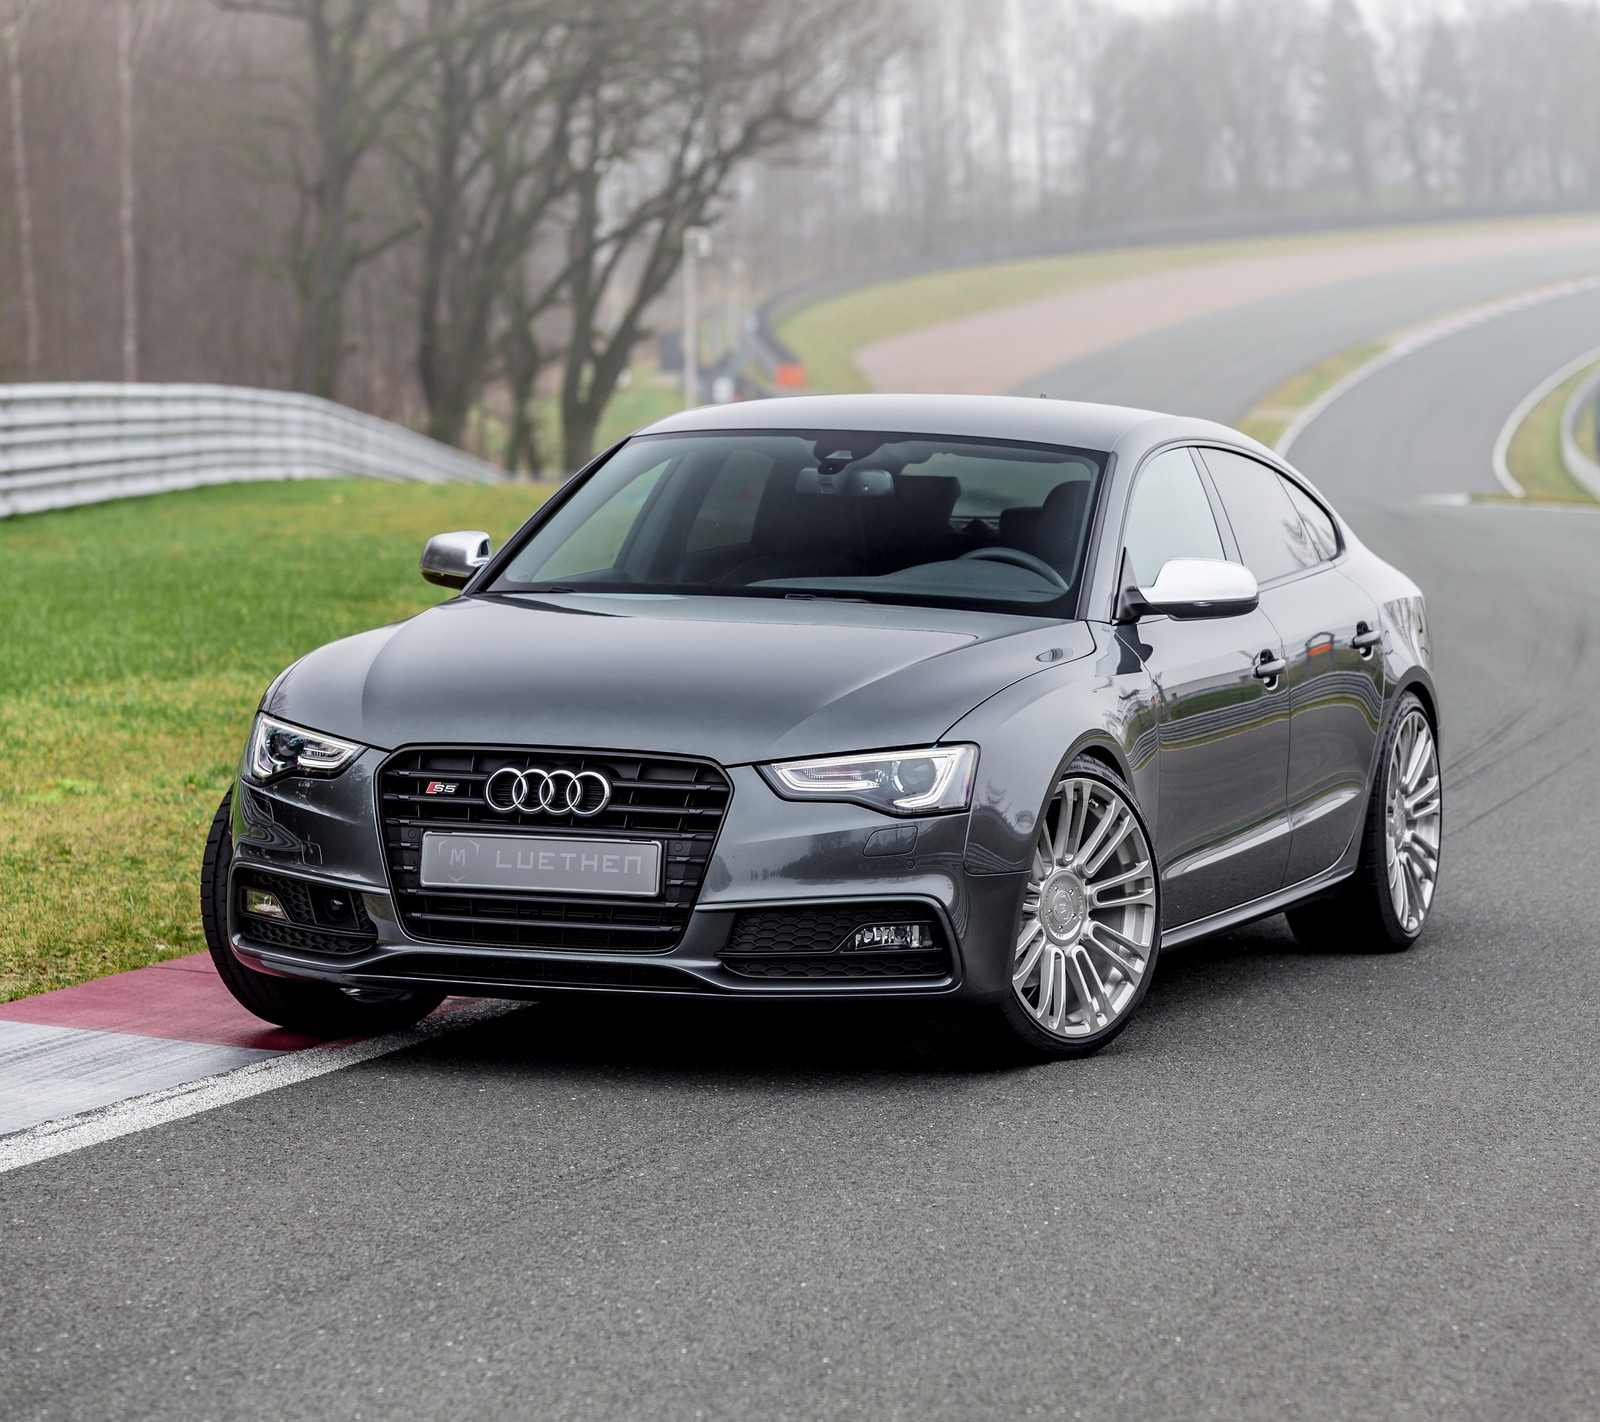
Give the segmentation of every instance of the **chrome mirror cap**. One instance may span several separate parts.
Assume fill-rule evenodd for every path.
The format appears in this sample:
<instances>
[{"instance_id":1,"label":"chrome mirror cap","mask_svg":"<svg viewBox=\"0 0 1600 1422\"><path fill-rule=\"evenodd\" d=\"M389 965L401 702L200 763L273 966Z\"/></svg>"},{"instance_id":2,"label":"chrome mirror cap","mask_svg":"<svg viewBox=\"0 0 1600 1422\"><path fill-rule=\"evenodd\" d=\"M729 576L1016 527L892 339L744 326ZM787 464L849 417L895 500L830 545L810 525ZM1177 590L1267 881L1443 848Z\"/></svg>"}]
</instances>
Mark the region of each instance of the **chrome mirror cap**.
<instances>
[{"instance_id":1,"label":"chrome mirror cap","mask_svg":"<svg viewBox=\"0 0 1600 1422\"><path fill-rule=\"evenodd\" d=\"M1207 559L1175 559L1166 561L1153 585L1139 588L1139 597L1150 611L1181 619L1235 616L1254 610L1259 603L1259 589L1254 575L1243 565L1227 561Z\"/></svg>"},{"instance_id":2,"label":"chrome mirror cap","mask_svg":"<svg viewBox=\"0 0 1600 1422\"><path fill-rule=\"evenodd\" d=\"M491 543L488 533L481 531L456 531L433 536L428 540L420 560L420 570L424 579L435 584L452 588L461 588L488 562L491 554Z\"/></svg>"}]
</instances>

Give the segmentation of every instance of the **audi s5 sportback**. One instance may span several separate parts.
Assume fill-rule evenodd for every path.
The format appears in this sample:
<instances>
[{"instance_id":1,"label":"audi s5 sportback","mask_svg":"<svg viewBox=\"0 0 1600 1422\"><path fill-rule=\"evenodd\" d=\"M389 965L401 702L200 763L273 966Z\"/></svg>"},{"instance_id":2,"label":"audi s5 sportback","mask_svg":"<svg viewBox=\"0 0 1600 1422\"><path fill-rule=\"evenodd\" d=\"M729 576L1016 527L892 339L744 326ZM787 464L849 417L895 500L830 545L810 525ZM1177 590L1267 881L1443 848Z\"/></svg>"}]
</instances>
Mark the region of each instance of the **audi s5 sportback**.
<instances>
[{"instance_id":1,"label":"audi s5 sportback","mask_svg":"<svg viewBox=\"0 0 1600 1422\"><path fill-rule=\"evenodd\" d=\"M1143 411L1041 400L864 396L777 400L690 411L655 424L603 456L549 500L497 554L480 532L440 535L423 552L423 575L461 593L417 617L312 651L271 683L205 851L201 906L220 974L243 1005L270 1021L323 1036L373 1032L418 1019L449 993L515 997L571 990L767 999L948 999L968 1006L970 1026L1036 1058L1092 1052L1123 1030L1150 986L1160 950L1282 910L1300 941L1349 949L1403 950L1422 932L1434 896L1442 834L1437 705L1423 600L1412 581L1372 554L1300 474L1233 429Z\"/></svg>"}]
</instances>

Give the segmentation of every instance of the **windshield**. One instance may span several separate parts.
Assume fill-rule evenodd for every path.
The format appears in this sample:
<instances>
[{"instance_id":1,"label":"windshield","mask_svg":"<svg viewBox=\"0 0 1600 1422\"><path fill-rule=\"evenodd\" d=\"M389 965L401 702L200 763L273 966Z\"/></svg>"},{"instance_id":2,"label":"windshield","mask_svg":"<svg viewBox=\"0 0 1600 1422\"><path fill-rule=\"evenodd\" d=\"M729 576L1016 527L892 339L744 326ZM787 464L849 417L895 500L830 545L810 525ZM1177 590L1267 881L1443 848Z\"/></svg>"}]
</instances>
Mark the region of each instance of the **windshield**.
<instances>
[{"instance_id":1,"label":"windshield","mask_svg":"<svg viewBox=\"0 0 1600 1422\"><path fill-rule=\"evenodd\" d=\"M565 591L835 598L1072 616L1104 455L1064 448L891 433L789 431L643 436L628 442L519 545L491 590L504 593Z\"/></svg>"}]
</instances>

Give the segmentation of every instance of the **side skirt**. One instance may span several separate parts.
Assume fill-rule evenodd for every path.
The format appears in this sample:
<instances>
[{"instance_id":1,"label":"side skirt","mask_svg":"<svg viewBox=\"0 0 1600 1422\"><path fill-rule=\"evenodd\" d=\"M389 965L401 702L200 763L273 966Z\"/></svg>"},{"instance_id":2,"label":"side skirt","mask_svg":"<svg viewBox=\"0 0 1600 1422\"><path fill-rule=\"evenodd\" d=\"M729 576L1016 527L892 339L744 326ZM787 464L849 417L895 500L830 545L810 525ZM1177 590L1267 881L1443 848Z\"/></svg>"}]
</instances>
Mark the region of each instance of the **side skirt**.
<instances>
[{"instance_id":1,"label":"side skirt","mask_svg":"<svg viewBox=\"0 0 1600 1422\"><path fill-rule=\"evenodd\" d=\"M1163 932L1160 939L1163 948L1173 947L1214 935L1275 914L1304 901L1315 898L1332 889L1355 873L1356 866L1354 862L1340 865L1299 883L1243 905Z\"/></svg>"}]
</instances>

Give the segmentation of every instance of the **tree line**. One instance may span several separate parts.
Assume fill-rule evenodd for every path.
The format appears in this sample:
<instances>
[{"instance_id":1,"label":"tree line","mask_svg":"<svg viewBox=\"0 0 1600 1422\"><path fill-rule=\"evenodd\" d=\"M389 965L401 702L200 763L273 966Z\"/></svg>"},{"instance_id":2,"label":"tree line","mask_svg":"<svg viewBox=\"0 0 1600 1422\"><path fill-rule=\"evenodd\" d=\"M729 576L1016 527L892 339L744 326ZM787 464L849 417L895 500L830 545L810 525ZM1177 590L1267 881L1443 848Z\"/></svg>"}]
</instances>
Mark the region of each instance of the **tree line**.
<instances>
[{"instance_id":1,"label":"tree line","mask_svg":"<svg viewBox=\"0 0 1600 1422\"><path fill-rule=\"evenodd\" d=\"M951 253L1134 231L1226 228L1248 219L1338 220L1352 216L1600 204L1600 6L1593 0L1372 0L1182 0L1156 14L1085 0L911 0L908 42L872 81L844 94L828 126L806 145L800 167L809 200L798 214L791 199L797 170L766 163L757 172L749 222L764 235L766 259L785 274L875 257Z\"/></svg>"},{"instance_id":2,"label":"tree line","mask_svg":"<svg viewBox=\"0 0 1600 1422\"><path fill-rule=\"evenodd\" d=\"M710 223L759 288L875 258L964 252L985 244L1050 242L1198 219L1600 202L1600 7L1591 0L1503 0L1462 8L1396 2L1368 15L1351 0L1190 0L1153 16L1104 0L0 0L0 379L202 379L293 388L345 400L456 443L482 441L483 412L494 413L493 455L518 468L574 467L592 452L600 419L649 334L669 323L686 229Z\"/></svg>"}]
</instances>

